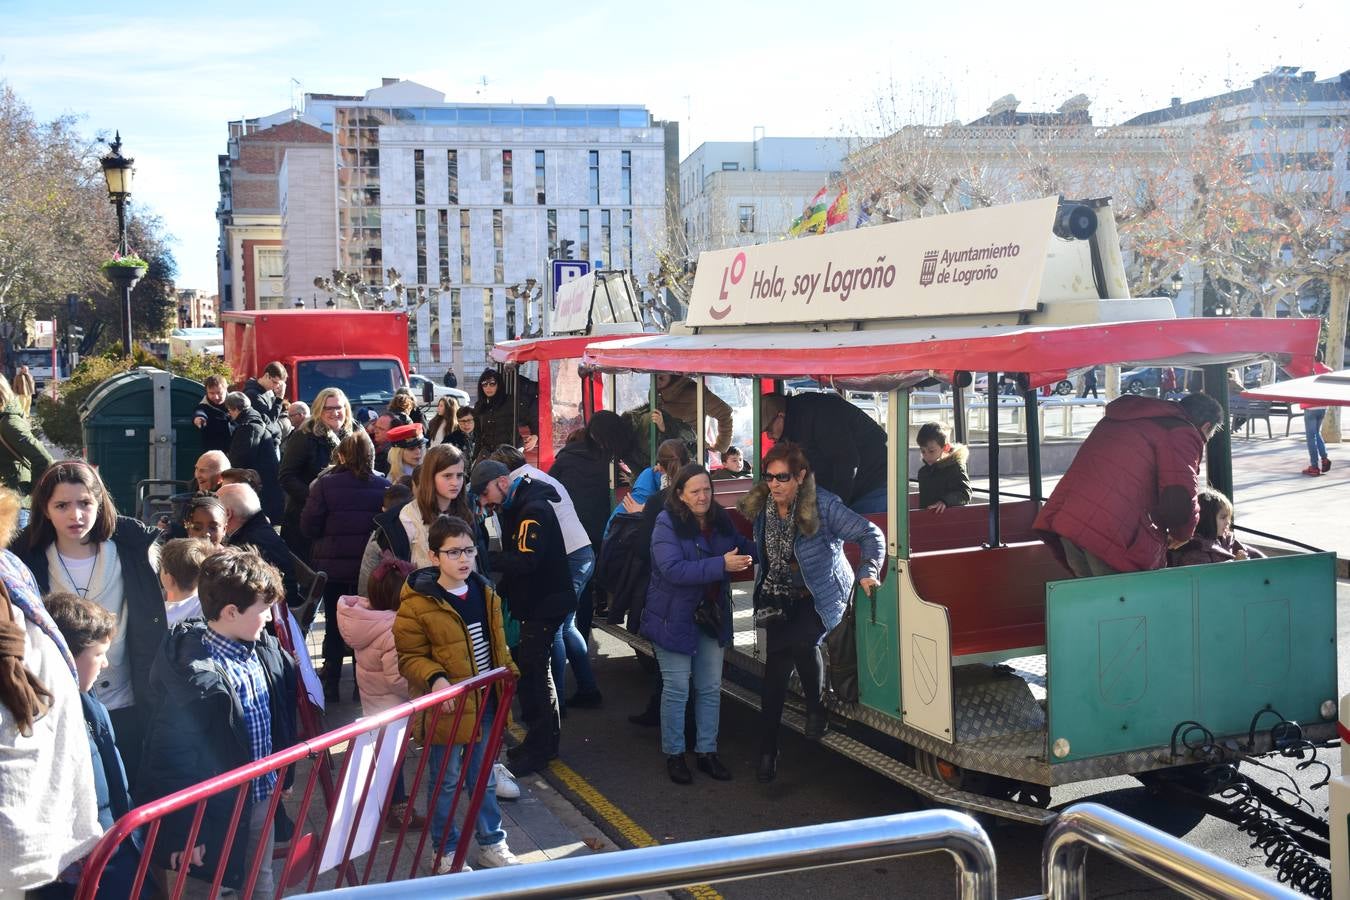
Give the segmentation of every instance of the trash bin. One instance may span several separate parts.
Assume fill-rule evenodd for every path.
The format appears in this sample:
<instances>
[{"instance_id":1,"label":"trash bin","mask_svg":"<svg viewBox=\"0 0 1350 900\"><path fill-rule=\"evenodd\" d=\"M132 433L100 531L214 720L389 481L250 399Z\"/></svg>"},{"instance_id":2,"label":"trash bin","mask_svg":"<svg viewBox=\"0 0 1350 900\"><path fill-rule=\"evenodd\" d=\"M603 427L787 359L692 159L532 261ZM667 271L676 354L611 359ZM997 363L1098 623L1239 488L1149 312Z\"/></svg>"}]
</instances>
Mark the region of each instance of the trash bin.
<instances>
[{"instance_id":1,"label":"trash bin","mask_svg":"<svg viewBox=\"0 0 1350 900\"><path fill-rule=\"evenodd\" d=\"M205 394L203 384L150 367L140 367L111 377L90 394L80 408L83 438L89 462L98 468L120 514L137 517L136 483L149 479L192 481L196 459L202 452L200 431L192 425L192 413Z\"/></svg>"}]
</instances>

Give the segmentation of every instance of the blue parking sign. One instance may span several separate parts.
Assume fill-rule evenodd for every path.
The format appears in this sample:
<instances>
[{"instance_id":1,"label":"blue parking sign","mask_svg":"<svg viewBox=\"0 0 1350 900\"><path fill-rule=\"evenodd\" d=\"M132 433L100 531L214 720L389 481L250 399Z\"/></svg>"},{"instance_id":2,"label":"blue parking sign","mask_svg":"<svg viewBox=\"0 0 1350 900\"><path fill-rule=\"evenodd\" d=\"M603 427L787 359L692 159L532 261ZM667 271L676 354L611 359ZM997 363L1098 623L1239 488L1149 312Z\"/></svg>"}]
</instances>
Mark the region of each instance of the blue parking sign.
<instances>
[{"instance_id":1,"label":"blue parking sign","mask_svg":"<svg viewBox=\"0 0 1350 900\"><path fill-rule=\"evenodd\" d=\"M559 260L555 259L551 261L552 275L552 294L555 304L558 290L562 285L580 278L589 273L591 269L591 262L583 260Z\"/></svg>"}]
</instances>

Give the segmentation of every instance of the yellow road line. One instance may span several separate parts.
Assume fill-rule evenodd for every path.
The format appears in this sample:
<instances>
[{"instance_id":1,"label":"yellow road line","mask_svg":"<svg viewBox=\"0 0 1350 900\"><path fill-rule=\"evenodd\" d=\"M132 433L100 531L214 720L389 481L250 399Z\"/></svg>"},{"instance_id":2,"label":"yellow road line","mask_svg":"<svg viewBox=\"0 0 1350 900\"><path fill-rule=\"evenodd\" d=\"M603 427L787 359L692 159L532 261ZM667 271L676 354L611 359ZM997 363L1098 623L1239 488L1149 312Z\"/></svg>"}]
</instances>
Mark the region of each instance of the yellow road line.
<instances>
[{"instance_id":1,"label":"yellow road line","mask_svg":"<svg viewBox=\"0 0 1350 900\"><path fill-rule=\"evenodd\" d=\"M651 847L662 845L651 834L610 801L579 774L556 758L549 763L549 771L554 775L576 796L634 847ZM696 885L685 889L698 900L723 900L722 895L709 885ZM509 727L510 734L518 741L524 740L524 731L520 726L513 724Z\"/></svg>"}]
</instances>

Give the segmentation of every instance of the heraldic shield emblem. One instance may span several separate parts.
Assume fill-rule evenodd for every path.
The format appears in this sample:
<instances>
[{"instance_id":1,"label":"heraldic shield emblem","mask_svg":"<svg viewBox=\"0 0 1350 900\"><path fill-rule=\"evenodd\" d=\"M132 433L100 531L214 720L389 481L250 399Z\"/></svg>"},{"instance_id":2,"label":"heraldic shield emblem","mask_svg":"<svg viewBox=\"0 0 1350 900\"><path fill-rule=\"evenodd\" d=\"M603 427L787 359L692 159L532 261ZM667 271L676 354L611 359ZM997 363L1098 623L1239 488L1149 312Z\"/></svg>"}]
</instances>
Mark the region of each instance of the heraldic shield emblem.
<instances>
[{"instance_id":1,"label":"heraldic shield emblem","mask_svg":"<svg viewBox=\"0 0 1350 900\"><path fill-rule=\"evenodd\" d=\"M1117 707L1128 706L1138 701L1148 689L1147 634L1147 618L1141 616L1098 621L1098 692L1103 704Z\"/></svg>"},{"instance_id":2,"label":"heraldic shield emblem","mask_svg":"<svg viewBox=\"0 0 1350 900\"><path fill-rule=\"evenodd\" d=\"M910 666L915 688L920 700L926 705L930 705L936 697L938 685L938 671L937 664L938 656L936 640L922 635L913 634L911 642Z\"/></svg>"}]
</instances>

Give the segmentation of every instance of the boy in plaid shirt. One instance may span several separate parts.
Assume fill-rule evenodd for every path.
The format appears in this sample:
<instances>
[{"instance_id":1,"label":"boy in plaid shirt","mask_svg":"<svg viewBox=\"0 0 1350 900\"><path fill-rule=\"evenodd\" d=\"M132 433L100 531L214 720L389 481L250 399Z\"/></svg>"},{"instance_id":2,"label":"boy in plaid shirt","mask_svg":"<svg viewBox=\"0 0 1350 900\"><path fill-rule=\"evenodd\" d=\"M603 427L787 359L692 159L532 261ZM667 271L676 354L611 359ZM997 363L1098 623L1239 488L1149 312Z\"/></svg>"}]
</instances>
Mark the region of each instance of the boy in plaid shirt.
<instances>
[{"instance_id":1,"label":"boy in plaid shirt","mask_svg":"<svg viewBox=\"0 0 1350 900\"><path fill-rule=\"evenodd\" d=\"M272 604L285 598L280 574L256 553L228 547L203 562L197 588L204 618L180 621L167 636L150 674L154 712L145 748L138 799L142 804L272 754L296 741L296 671L294 663L266 630ZM186 861L191 876L209 883L223 863L223 887L242 889L256 854L261 857L255 889L259 897L275 892L272 868L273 824L267 813L273 791L278 787L275 772L248 785L244 813L227 856L222 853L237 794L229 790L208 801L197 844L184 861L184 844L192 823L193 806L166 818L154 850L156 861L174 872Z\"/></svg>"}]
</instances>

